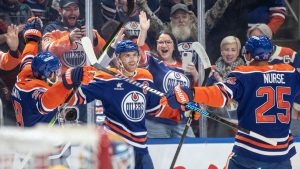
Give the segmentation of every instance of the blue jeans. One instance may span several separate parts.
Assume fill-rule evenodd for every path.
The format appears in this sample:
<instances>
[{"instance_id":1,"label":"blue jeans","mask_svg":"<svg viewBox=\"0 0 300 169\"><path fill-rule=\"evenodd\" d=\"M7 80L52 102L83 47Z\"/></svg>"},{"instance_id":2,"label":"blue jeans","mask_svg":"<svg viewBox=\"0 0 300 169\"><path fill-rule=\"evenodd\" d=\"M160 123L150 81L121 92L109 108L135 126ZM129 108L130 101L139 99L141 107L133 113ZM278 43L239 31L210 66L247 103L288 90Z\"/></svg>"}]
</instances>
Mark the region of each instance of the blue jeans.
<instances>
[{"instance_id":1,"label":"blue jeans","mask_svg":"<svg viewBox=\"0 0 300 169\"><path fill-rule=\"evenodd\" d=\"M292 169L291 163L290 159L284 161L271 163L272 162L264 162L252 159L238 155L235 154L229 159L228 166L225 166L224 169Z\"/></svg>"},{"instance_id":2,"label":"blue jeans","mask_svg":"<svg viewBox=\"0 0 300 169\"><path fill-rule=\"evenodd\" d=\"M150 153L143 153L136 151L135 152L135 169L154 169L153 163L151 158L149 154Z\"/></svg>"},{"instance_id":3,"label":"blue jeans","mask_svg":"<svg viewBox=\"0 0 300 169\"><path fill-rule=\"evenodd\" d=\"M185 124L176 124L178 125L167 124L151 120L146 119L146 120L147 136L149 138L180 138L184 130L185 126ZM188 130L186 137L195 137L195 136L191 127Z\"/></svg>"}]
</instances>

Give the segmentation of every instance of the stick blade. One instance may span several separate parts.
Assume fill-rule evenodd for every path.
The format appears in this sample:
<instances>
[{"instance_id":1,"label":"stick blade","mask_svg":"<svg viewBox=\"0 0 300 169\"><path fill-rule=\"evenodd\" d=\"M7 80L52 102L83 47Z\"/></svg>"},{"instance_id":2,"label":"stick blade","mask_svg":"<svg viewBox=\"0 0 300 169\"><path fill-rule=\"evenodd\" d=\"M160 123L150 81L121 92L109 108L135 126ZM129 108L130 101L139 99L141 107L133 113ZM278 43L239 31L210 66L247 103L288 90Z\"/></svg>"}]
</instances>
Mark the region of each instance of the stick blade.
<instances>
[{"instance_id":1,"label":"stick blade","mask_svg":"<svg viewBox=\"0 0 300 169\"><path fill-rule=\"evenodd\" d=\"M204 69L210 68L211 67L211 63L209 58L205 50L202 45L198 42L193 42L192 45L192 47L196 52L200 58L202 63L203 63Z\"/></svg>"},{"instance_id":2,"label":"stick blade","mask_svg":"<svg viewBox=\"0 0 300 169\"><path fill-rule=\"evenodd\" d=\"M94 52L93 46L91 40L87 37L83 37L81 40L82 45L85 52L89 61L91 64L92 65L96 64L97 62L97 58Z\"/></svg>"}]
</instances>

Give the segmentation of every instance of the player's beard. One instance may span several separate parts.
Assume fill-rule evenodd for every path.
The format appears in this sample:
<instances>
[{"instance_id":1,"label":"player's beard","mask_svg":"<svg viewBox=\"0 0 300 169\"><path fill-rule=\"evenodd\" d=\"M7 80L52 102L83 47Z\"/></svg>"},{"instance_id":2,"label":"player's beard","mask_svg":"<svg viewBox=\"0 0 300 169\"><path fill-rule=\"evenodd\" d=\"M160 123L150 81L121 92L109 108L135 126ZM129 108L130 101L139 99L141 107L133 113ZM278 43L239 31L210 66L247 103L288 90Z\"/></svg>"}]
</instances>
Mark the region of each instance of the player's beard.
<instances>
[{"instance_id":1,"label":"player's beard","mask_svg":"<svg viewBox=\"0 0 300 169\"><path fill-rule=\"evenodd\" d=\"M171 20L171 24L172 32L175 37L178 41L184 41L188 39L189 37L190 39L191 33L191 28L189 24L185 26L179 26L175 25Z\"/></svg>"}]
</instances>

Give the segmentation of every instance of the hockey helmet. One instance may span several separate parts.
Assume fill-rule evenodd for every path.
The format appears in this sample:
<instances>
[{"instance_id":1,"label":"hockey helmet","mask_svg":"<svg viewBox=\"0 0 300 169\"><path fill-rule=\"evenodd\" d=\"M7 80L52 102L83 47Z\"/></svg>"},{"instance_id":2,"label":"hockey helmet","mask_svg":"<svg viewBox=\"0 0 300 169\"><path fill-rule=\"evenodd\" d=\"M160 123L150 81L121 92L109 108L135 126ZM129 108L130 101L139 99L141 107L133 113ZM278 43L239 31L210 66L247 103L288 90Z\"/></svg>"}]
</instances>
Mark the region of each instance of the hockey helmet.
<instances>
[{"instance_id":1,"label":"hockey helmet","mask_svg":"<svg viewBox=\"0 0 300 169\"><path fill-rule=\"evenodd\" d=\"M117 45L115 51L116 54L119 54L125 52L130 52L134 51L139 52L139 49L137 44L130 40L121 40Z\"/></svg>"},{"instance_id":2,"label":"hockey helmet","mask_svg":"<svg viewBox=\"0 0 300 169\"><path fill-rule=\"evenodd\" d=\"M272 41L266 36L265 35L261 36L253 36L248 39L245 44L245 51L246 53L250 53L251 58L258 61L266 60L270 60L269 59L273 51L273 45Z\"/></svg>"},{"instance_id":3,"label":"hockey helmet","mask_svg":"<svg viewBox=\"0 0 300 169\"><path fill-rule=\"evenodd\" d=\"M33 76L37 78L43 80L47 80L49 83L49 79L51 75L51 73L55 73L55 76L58 76L60 71L61 65L61 64L58 58L53 53L49 52L41 52L32 60L31 69L32 67ZM56 79L57 81L57 78ZM52 82L53 84L53 81Z\"/></svg>"}]
</instances>

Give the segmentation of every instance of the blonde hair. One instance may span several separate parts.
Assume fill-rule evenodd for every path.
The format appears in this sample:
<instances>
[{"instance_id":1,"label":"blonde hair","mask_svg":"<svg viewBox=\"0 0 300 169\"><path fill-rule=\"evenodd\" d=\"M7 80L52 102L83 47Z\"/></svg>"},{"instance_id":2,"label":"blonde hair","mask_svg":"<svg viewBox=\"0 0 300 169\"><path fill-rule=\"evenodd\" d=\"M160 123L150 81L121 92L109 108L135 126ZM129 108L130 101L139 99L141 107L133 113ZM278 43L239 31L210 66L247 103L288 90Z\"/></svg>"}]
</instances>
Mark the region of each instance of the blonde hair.
<instances>
[{"instance_id":1,"label":"blonde hair","mask_svg":"<svg viewBox=\"0 0 300 169\"><path fill-rule=\"evenodd\" d=\"M239 38L238 38L234 36L228 36L224 38L223 38L220 45L220 49L222 50L225 45L230 44L236 44L237 46L238 51L242 50L241 49L241 44Z\"/></svg>"}]
</instances>

